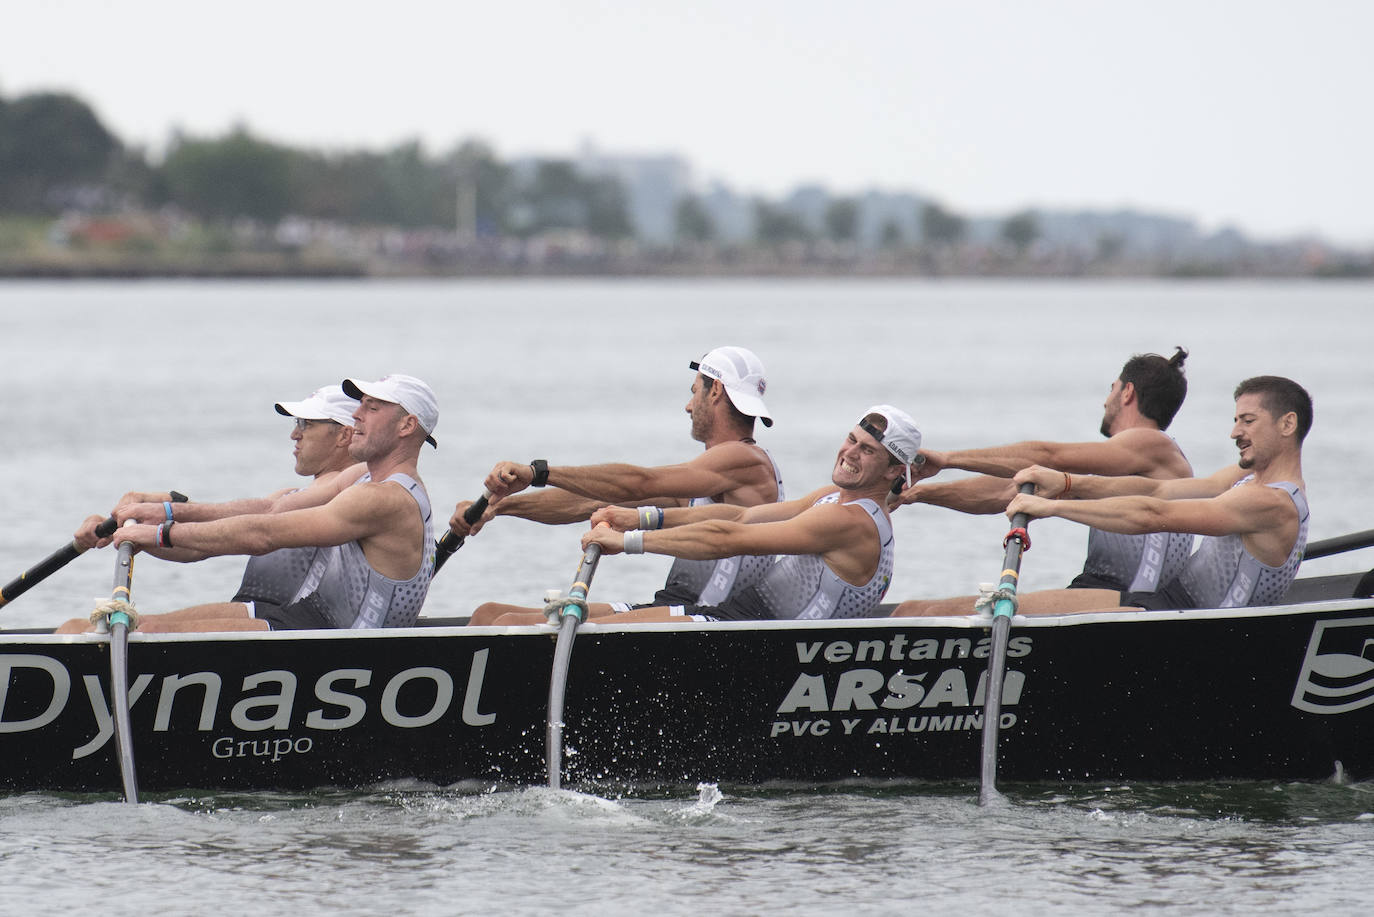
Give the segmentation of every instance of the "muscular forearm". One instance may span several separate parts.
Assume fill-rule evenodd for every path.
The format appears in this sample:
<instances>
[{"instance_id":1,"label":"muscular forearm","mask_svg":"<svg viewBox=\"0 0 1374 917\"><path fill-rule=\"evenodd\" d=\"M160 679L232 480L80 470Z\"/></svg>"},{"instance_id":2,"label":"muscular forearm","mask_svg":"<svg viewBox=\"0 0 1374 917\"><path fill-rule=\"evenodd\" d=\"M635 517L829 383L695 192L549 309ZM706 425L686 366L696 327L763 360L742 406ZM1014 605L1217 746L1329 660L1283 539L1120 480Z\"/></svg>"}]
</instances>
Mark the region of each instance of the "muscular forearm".
<instances>
[{"instance_id":1,"label":"muscular forearm","mask_svg":"<svg viewBox=\"0 0 1374 917\"><path fill-rule=\"evenodd\" d=\"M261 498L248 498L218 503L189 503L173 504L173 517L178 522L202 522L213 521L234 516L265 513L271 509L273 502L268 496Z\"/></svg>"},{"instance_id":2,"label":"muscular forearm","mask_svg":"<svg viewBox=\"0 0 1374 917\"><path fill-rule=\"evenodd\" d=\"M504 498L495 507L495 515L512 516L546 524L566 524L586 521L594 511L604 505L604 501L597 501L559 490L548 490L532 493L524 493Z\"/></svg>"},{"instance_id":3,"label":"muscular forearm","mask_svg":"<svg viewBox=\"0 0 1374 917\"><path fill-rule=\"evenodd\" d=\"M1002 478L1010 478L1018 471L1035 464L1053 466L1055 454L1051 443L1037 441L1026 441L1003 446L965 450L956 450L945 453L945 467L959 469Z\"/></svg>"},{"instance_id":4,"label":"muscular forearm","mask_svg":"<svg viewBox=\"0 0 1374 917\"><path fill-rule=\"evenodd\" d=\"M693 560L710 560L734 556L740 553L733 540L748 524L721 519L710 519L672 528L643 533L643 547L645 552L665 555Z\"/></svg>"},{"instance_id":5,"label":"muscular forearm","mask_svg":"<svg viewBox=\"0 0 1374 917\"><path fill-rule=\"evenodd\" d=\"M1118 496L1097 499L1048 501L1053 509L1043 515L1052 515L1106 531L1130 535L1151 533L1170 530L1166 514L1169 501L1143 496Z\"/></svg>"},{"instance_id":6,"label":"muscular forearm","mask_svg":"<svg viewBox=\"0 0 1374 917\"><path fill-rule=\"evenodd\" d=\"M550 466L548 483L561 489L585 498L597 501L601 504L630 502L662 496L673 496L653 492L654 477L650 470L639 466L620 463L583 466Z\"/></svg>"},{"instance_id":7,"label":"muscular forearm","mask_svg":"<svg viewBox=\"0 0 1374 917\"><path fill-rule=\"evenodd\" d=\"M729 504L712 503L697 506L668 508L664 510L663 528L673 528L703 522L716 520L727 521L738 521L747 512L747 508Z\"/></svg>"},{"instance_id":8,"label":"muscular forearm","mask_svg":"<svg viewBox=\"0 0 1374 917\"><path fill-rule=\"evenodd\" d=\"M260 555L287 545L274 544L264 521L272 517L261 515L245 515L198 523L175 523L168 534L174 548L195 552L203 557L241 554Z\"/></svg>"},{"instance_id":9,"label":"muscular forearm","mask_svg":"<svg viewBox=\"0 0 1374 917\"><path fill-rule=\"evenodd\" d=\"M1015 492L1015 487L1003 478L987 475L980 476L949 482L916 484L909 490L913 499L904 502L925 503L971 514L993 514L1002 512Z\"/></svg>"}]
</instances>

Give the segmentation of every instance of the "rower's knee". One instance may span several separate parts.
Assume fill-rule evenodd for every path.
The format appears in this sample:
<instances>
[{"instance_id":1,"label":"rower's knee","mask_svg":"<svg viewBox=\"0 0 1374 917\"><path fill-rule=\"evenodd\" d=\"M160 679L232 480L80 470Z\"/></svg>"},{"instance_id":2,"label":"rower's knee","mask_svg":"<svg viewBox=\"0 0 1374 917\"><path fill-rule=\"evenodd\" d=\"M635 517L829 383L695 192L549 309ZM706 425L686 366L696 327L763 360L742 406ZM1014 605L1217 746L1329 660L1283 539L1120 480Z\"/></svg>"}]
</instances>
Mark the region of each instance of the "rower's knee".
<instances>
[{"instance_id":1,"label":"rower's knee","mask_svg":"<svg viewBox=\"0 0 1374 917\"><path fill-rule=\"evenodd\" d=\"M53 632L57 634L79 634L91 631L93 627L91 623L88 619L80 618L74 618L65 622Z\"/></svg>"},{"instance_id":2,"label":"rower's knee","mask_svg":"<svg viewBox=\"0 0 1374 917\"><path fill-rule=\"evenodd\" d=\"M511 610L510 606L499 603L488 602L481 605L472 613L469 622L469 626L481 626L494 624L499 617Z\"/></svg>"}]
</instances>

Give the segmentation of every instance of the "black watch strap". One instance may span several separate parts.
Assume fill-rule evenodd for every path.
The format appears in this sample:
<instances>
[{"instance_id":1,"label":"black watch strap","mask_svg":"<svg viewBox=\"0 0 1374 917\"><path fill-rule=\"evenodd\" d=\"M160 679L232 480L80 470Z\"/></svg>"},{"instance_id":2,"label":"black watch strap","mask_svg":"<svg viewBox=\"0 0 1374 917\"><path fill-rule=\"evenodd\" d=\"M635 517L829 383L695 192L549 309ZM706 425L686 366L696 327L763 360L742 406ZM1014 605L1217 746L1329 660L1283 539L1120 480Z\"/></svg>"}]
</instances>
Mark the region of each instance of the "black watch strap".
<instances>
[{"instance_id":1,"label":"black watch strap","mask_svg":"<svg viewBox=\"0 0 1374 917\"><path fill-rule=\"evenodd\" d=\"M531 482L531 486L538 487L545 487L548 481L549 469L547 461L542 459L536 459L531 461L530 466L533 471L533 477Z\"/></svg>"}]
</instances>

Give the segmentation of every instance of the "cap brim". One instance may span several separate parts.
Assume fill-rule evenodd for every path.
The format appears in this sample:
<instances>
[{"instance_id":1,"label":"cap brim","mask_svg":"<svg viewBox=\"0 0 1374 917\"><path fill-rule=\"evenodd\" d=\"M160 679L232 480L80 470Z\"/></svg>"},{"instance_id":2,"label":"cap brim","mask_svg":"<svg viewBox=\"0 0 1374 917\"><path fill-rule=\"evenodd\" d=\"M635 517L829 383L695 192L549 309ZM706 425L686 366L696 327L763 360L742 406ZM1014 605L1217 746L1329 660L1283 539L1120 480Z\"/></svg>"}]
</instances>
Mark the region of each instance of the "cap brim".
<instances>
[{"instance_id":1,"label":"cap brim","mask_svg":"<svg viewBox=\"0 0 1374 917\"><path fill-rule=\"evenodd\" d=\"M310 420L334 420L326 412L309 406L308 402L279 402L275 404L275 411L284 416Z\"/></svg>"}]
</instances>

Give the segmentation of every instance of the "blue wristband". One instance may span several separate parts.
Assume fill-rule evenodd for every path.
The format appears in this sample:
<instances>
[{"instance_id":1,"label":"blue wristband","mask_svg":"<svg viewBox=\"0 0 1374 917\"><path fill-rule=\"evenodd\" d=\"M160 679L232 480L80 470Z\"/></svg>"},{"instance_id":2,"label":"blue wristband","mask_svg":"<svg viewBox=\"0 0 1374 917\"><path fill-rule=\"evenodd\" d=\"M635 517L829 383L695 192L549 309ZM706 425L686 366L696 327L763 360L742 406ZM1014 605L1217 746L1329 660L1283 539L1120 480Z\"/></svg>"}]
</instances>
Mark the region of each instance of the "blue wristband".
<instances>
[{"instance_id":1,"label":"blue wristband","mask_svg":"<svg viewBox=\"0 0 1374 917\"><path fill-rule=\"evenodd\" d=\"M163 505L165 514L166 521L169 522L174 521L172 506L171 502L164 501Z\"/></svg>"}]
</instances>

